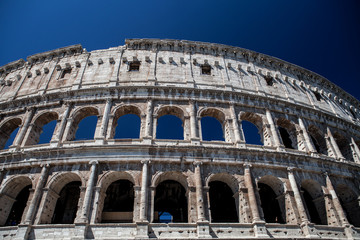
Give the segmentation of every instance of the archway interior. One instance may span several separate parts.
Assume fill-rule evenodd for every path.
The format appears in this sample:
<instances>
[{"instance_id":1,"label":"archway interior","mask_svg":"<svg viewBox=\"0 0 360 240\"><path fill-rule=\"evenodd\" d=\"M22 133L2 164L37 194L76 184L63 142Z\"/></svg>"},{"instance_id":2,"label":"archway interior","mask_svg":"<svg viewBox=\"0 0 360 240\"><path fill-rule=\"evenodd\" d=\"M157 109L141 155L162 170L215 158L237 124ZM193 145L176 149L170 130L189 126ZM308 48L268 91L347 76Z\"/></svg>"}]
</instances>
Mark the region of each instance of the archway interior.
<instances>
[{"instance_id":1,"label":"archway interior","mask_svg":"<svg viewBox=\"0 0 360 240\"><path fill-rule=\"evenodd\" d=\"M98 117L94 115L90 116L89 116L82 119L78 125L78 126L75 137L75 141L82 140L89 140L94 139L94 136L96 128Z\"/></svg>"},{"instance_id":2,"label":"archway interior","mask_svg":"<svg viewBox=\"0 0 360 240\"><path fill-rule=\"evenodd\" d=\"M356 227L360 227L360 208L358 196L348 187L344 185L340 185L336 190L342 207L350 224L354 225Z\"/></svg>"},{"instance_id":3,"label":"archway interior","mask_svg":"<svg viewBox=\"0 0 360 240\"><path fill-rule=\"evenodd\" d=\"M265 222L270 223L285 223L281 213L279 201L278 202L277 196L271 187L266 184L262 183L258 183L259 192L261 203L261 205L264 215Z\"/></svg>"},{"instance_id":4,"label":"archway interior","mask_svg":"<svg viewBox=\"0 0 360 240\"><path fill-rule=\"evenodd\" d=\"M317 208L314 203L314 200L310 194L305 188L301 188L301 190L303 194L303 196L307 209L310 216L310 221L313 223L318 224L322 224L322 222Z\"/></svg>"},{"instance_id":5,"label":"archway interior","mask_svg":"<svg viewBox=\"0 0 360 240\"><path fill-rule=\"evenodd\" d=\"M220 181L213 181L209 183L209 192L210 202L211 218L211 222L238 222L238 218L235 201L233 197L233 193L229 186L225 183Z\"/></svg>"},{"instance_id":6,"label":"archway interior","mask_svg":"<svg viewBox=\"0 0 360 240\"><path fill-rule=\"evenodd\" d=\"M81 182L79 181L73 181L64 186L59 195L59 197L57 201L54 213L51 223L54 224L70 224L74 223L78 207L78 203L80 195L80 190Z\"/></svg>"},{"instance_id":7,"label":"archway interior","mask_svg":"<svg viewBox=\"0 0 360 240\"><path fill-rule=\"evenodd\" d=\"M117 125L114 138L117 139L134 139L139 138L140 132L140 123L141 125L140 117L135 114L128 114L121 116L117 121Z\"/></svg>"},{"instance_id":8,"label":"archway interior","mask_svg":"<svg viewBox=\"0 0 360 240\"><path fill-rule=\"evenodd\" d=\"M261 136L260 136L258 128L252 123L248 121L244 120L242 122L242 128L245 136L245 140L247 144L262 145L263 145L262 141L261 140Z\"/></svg>"},{"instance_id":9,"label":"archway interior","mask_svg":"<svg viewBox=\"0 0 360 240\"><path fill-rule=\"evenodd\" d=\"M288 132L285 128L278 126L280 127L278 127L281 138L285 147L287 148L294 149L292 141Z\"/></svg>"},{"instance_id":10,"label":"archway interior","mask_svg":"<svg viewBox=\"0 0 360 240\"><path fill-rule=\"evenodd\" d=\"M206 116L201 118L201 124L202 136L202 140L207 141L225 141L224 136L223 129L221 124L216 118L208 116Z\"/></svg>"},{"instance_id":11,"label":"archway interior","mask_svg":"<svg viewBox=\"0 0 360 240\"><path fill-rule=\"evenodd\" d=\"M18 127L14 129L11 133L7 140L3 149L7 149L12 145L19 130L19 127Z\"/></svg>"},{"instance_id":12,"label":"archway interior","mask_svg":"<svg viewBox=\"0 0 360 240\"><path fill-rule=\"evenodd\" d=\"M156 188L156 192L154 204L154 222L187 222L188 220L187 201L185 188L181 184L176 181L171 180L167 180L160 183ZM170 218L169 213L171 216Z\"/></svg>"},{"instance_id":13,"label":"archway interior","mask_svg":"<svg viewBox=\"0 0 360 240\"><path fill-rule=\"evenodd\" d=\"M15 201L12 207L6 222L5 225L8 226L14 226L20 224L23 213L27 203L30 191L29 191L31 187L31 183L30 185L26 186L21 190L17 196Z\"/></svg>"},{"instance_id":14,"label":"archway interior","mask_svg":"<svg viewBox=\"0 0 360 240\"><path fill-rule=\"evenodd\" d=\"M132 222L133 217L134 201L134 184L128 180L119 180L114 182L110 185L106 191L106 197L104 201L104 204L102 216L102 222L105 223L116 223L114 222L121 223Z\"/></svg>"},{"instance_id":15,"label":"archway interior","mask_svg":"<svg viewBox=\"0 0 360 240\"><path fill-rule=\"evenodd\" d=\"M174 115L165 115L160 117L157 121L156 138L159 139L168 139L183 140L184 138L184 133L183 124L182 120L178 117Z\"/></svg>"},{"instance_id":16,"label":"archway interior","mask_svg":"<svg viewBox=\"0 0 360 240\"><path fill-rule=\"evenodd\" d=\"M42 129L42 133L40 135L38 144L48 143L50 142L54 132L56 126L57 120L53 120L43 126Z\"/></svg>"}]
</instances>

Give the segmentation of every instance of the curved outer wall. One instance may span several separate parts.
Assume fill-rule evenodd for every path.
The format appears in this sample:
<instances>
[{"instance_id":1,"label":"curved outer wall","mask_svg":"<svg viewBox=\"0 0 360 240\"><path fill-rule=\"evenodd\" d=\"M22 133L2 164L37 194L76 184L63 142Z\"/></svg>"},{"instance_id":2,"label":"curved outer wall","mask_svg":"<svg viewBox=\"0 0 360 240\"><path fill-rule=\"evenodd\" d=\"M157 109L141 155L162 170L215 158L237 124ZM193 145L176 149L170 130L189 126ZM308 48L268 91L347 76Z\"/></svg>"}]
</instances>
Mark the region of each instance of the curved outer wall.
<instances>
[{"instance_id":1,"label":"curved outer wall","mask_svg":"<svg viewBox=\"0 0 360 240\"><path fill-rule=\"evenodd\" d=\"M115 238L134 239L161 238L207 239L268 238L360 239L359 181L360 177L360 102L326 79L310 71L275 58L244 49L216 44L173 40L129 39L125 46L87 52L80 44L34 55L8 64L0 68L0 129L2 149L13 129L19 128L12 145L0 151L0 229L0 239L36 239L71 238L106 239ZM187 218L181 223L157 223L154 207L157 187L168 180L179 183L184 190L187 207ZM134 204L130 223L102 223L105 217L103 210L107 187L119 180L129 180L133 186ZM225 183L231 190L236 207L237 222L213 222L210 194L213 181ZM56 204L65 185L72 182L80 183L80 194L74 223L54 224L53 219ZM160 117L168 114L177 116L183 123L183 140L156 139L157 124ZM129 113L138 115L141 121L139 139L114 139L117 118ZM265 184L272 189L280 206L283 223L266 221L266 213L259 191L261 184ZM26 186L30 186L30 193L19 226L4 226L18 194ZM202 139L201 119L207 116L215 117L222 125L224 141L206 141ZM73 140L80 120L92 114L98 117L94 139L81 141ZM263 146L247 144L241 122L248 121L256 125L262 138ZM37 145L42 126L53 120L57 121L50 143ZM306 203L304 191L308 192L320 216L318 222L311 218L311 209ZM285 129L292 146L287 145L280 129Z\"/></svg>"}]
</instances>

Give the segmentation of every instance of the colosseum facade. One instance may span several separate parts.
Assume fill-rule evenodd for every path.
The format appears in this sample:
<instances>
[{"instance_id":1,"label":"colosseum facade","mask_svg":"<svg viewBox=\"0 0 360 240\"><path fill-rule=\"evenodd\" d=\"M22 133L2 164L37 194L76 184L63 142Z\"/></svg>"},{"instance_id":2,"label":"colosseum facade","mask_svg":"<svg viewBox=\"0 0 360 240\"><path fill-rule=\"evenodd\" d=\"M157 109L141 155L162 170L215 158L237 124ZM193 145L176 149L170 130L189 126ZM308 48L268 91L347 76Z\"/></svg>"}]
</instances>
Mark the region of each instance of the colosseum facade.
<instances>
[{"instance_id":1,"label":"colosseum facade","mask_svg":"<svg viewBox=\"0 0 360 240\"><path fill-rule=\"evenodd\" d=\"M141 39L128 39L124 46L88 52L79 44L29 56L26 61L21 59L0 67L0 214L0 239L266 239L360 239L360 105L359 101L325 78L313 72L276 58L245 49L217 44L175 40ZM90 139L77 138L78 131L84 127L81 122L91 118L96 120L94 126L85 126L85 131L94 133ZM165 137L158 132L165 123L181 132L179 137L168 131ZM261 143L250 143L247 125L255 128ZM207 132L220 129L220 137L209 137ZM120 124L125 117L131 117L132 124ZM128 129L137 131L137 136L125 135ZM206 126L206 121L214 121L213 130ZM49 136L47 141L41 141L46 131ZM52 122L54 130L44 130Z\"/></svg>"}]
</instances>

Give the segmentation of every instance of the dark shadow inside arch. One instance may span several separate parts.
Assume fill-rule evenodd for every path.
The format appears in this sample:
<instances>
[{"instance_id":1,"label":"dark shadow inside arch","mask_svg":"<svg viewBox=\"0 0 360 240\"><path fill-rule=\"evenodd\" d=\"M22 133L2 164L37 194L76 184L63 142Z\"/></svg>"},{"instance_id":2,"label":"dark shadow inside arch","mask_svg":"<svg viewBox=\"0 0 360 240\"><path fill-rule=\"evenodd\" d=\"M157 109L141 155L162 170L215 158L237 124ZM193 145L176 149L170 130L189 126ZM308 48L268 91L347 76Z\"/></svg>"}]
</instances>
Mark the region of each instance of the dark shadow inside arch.
<instances>
[{"instance_id":1,"label":"dark shadow inside arch","mask_svg":"<svg viewBox=\"0 0 360 240\"><path fill-rule=\"evenodd\" d=\"M283 143L286 149L287 148L293 149L295 148L291 145L293 144L289 134L287 130L285 128L278 126L280 127L278 127L281 138Z\"/></svg>"},{"instance_id":2,"label":"dark shadow inside arch","mask_svg":"<svg viewBox=\"0 0 360 240\"><path fill-rule=\"evenodd\" d=\"M358 197L350 188L345 185L341 185L336 188L336 191L339 198L341 205L345 213L346 217L350 224L354 225L356 227L360 227L360 207Z\"/></svg>"},{"instance_id":3,"label":"dark shadow inside arch","mask_svg":"<svg viewBox=\"0 0 360 240\"><path fill-rule=\"evenodd\" d=\"M104 204L101 223L127 223L132 222L133 217L134 201L134 192L133 183L128 180L119 180L114 182L110 185L106 191L106 197L104 201Z\"/></svg>"},{"instance_id":4,"label":"dark shadow inside arch","mask_svg":"<svg viewBox=\"0 0 360 240\"><path fill-rule=\"evenodd\" d=\"M172 222L188 222L187 207L187 201L185 188L179 183L175 181L171 180L167 180L160 183L156 188L156 192L154 204L154 222L160 222L160 216L166 213L170 214L172 217Z\"/></svg>"},{"instance_id":5,"label":"dark shadow inside arch","mask_svg":"<svg viewBox=\"0 0 360 240\"><path fill-rule=\"evenodd\" d=\"M89 116L82 119L78 125L78 129L77 129L75 137L75 141L82 140L89 140L94 139L94 136L96 128L98 117L94 115L90 116Z\"/></svg>"},{"instance_id":6,"label":"dark shadow inside arch","mask_svg":"<svg viewBox=\"0 0 360 240\"><path fill-rule=\"evenodd\" d=\"M207 141L225 141L224 137L223 130L221 123L215 118L206 116L201 118L201 124L202 136L202 140Z\"/></svg>"},{"instance_id":7,"label":"dark shadow inside arch","mask_svg":"<svg viewBox=\"0 0 360 240\"><path fill-rule=\"evenodd\" d=\"M264 144L261 141L261 136L260 136L258 128L252 123L248 121L244 120L242 122L242 128L245 136L245 140L247 144L262 145Z\"/></svg>"},{"instance_id":8,"label":"dark shadow inside arch","mask_svg":"<svg viewBox=\"0 0 360 240\"><path fill-rule=\"evenodd\" d=\"M180 118L179 118L174 115L164 115L157 120L157 124L156 137L158 139L170 139L183 140L184 138L183 131L184 133L183 124L183 123Z\"/></svg>"},{"instance_id":9,"label":"dark shadow inside arch","mask_svg":"<svg viewBox=\"0 0 360 240\"><path fill-rule=\"evenodd\" d=\"M7 140L3 149L7 149L12 145L19 130L19 127L18 127L14 130L13 130Z\"/></svg>"},{"instance_id":10,"label":"dark shadow inside arch","mask_svg":"<svg viewBox=\"0 0 360 240\"><path fill-rule=\"evenodd\" d=\"M64 186L59 195L59 197L57 201L54 213L51 223L54 224L70 224L74 223L78 207L78 203L80 195L80 190L81 182L79 181L73 181Z\"/></svg>"},{"instance_id":11,"label":"dark shadow inside arch","mask_svg":"<svg viewBox=\"0 0 360 240\"><path fill-rule=\"evenodd\" d=\"M23 213L27 203L30 191L31 185L28 185L21 190L17 196L15 201L10 211L9 215L5 224L7 226L14 226L20 224Z\"/></svg>"},{"instance_id":12,"label":"dark shadow inside arch","mask_svg":"<svg viewBox=\"0 0 360 240\"><path fill-rule=\"evenodd\" d=\"M114 138L117 139L132 139L139 138L141 121L139 117L135 114L128 114L121 116L117 121L117 125Z\"/></svg>"},{"instance_id":13,"label":"dark shadow inside arch","mask_svg":"<svg viewBox=\"0 0 360 240\"><path fill-rule=\"evenodd\" d=\"M261 202L261 206L264 214L265 222L268 223L285 223L281 213L279 201L278 202L277 196L271 187L266 184L262 183L258 183L259 193Z\"/></svg>"},{"instance_id":14,"label":"dark shadow inside arch","mask_svg":"<svg viewBox=\"0 0 360 240\"><path fill-rule=\"evenodd\" d=\"M210 186L209 193L210 202L211 218L211 222L239 222L238 218L235 201L232 190L230 188L226 183L219 181L214 181L209 183L209 188Z\"/></svg>"},{"instance_id":15,"label":"dark shadow inside arch","mask_svg":"<svg viewBox=\"0 0 360 240\"><path fill-rule=\"evenodd\" d=\"M46 124L42 127L42 133L40 134L39 141L38 143L41 144L46 143L50 143L51 140L56 126L57 120L54 120Z\"/></svg>"},{"instance_id":16,"label":"dark shadow inside arch","mask_svg":"<svg viewBox=\"0 0 360 240\"><path fill-rule=\"evenodd\" d=\"M310 216L310 221L313 223L318 224L322 224L322 223L318 210L315 205L314 202L314 200L310 194L306 189L302 188L301 189L303 196L307 209Z\"/></svg>"}]
</instances>

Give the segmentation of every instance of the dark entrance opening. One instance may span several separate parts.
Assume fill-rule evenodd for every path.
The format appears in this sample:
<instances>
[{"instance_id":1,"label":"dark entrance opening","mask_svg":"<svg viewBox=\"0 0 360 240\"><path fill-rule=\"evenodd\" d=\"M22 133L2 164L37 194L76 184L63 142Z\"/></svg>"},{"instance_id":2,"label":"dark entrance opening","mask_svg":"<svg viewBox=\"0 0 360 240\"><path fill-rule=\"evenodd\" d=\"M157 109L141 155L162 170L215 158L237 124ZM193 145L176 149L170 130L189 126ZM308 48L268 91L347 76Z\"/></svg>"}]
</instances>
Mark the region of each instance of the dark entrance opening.
<instances>
[{"instance_id":1,"label":"dark entrance opening","mask_svg":"<svg viewBox=\"0 0 360 240\"><path fill-rule=\"evenodd\" d=\"M79 181L73 181L75 182L71 182L64 186L60 193L60 197L58 198L53 217L51 223L54 224L70 224L74 223L78 207L78 202L80 195L80 190L81 182Z\"/></svg>"},{"instance_id":2,"label":"dark entrance opening","mask_svg":"<svg viewBox=\"0 0 360 240\"><path fill-rule=\"evenodd\" d=\"M238 222L238 218L236 209L235 200L233 197L233 193L229 186L225 183L220 181L214 181L209 183L210 211L211 209L211 222Z\"/></svg>"},{"instance_id":3,"label":"dark entrance opening","mask_svg":"<svg viewBox=\"0 0 360 240\"><path fill-rule=\"evenodd\" d=\"M154 208L155 214L154 218L154 222L160 222L161 215L165 213L166 214L170 214L172 217L172 222L188 222L187 203L186 192L183 186L179 183L175 181L171 180L167 180L162 182L156 187L156 191Z\"/></svg>"},{"instance_id":4,"label":"dark entrance opening","mask_svg":"<svg viewBox=\"0 0 360 240\"><path fill-rule=\"evenodd\" d=\"M281 137L282 140L285 147L287 148L294 149L294 147L292 145L292 139L291 141L290 136L287 130L281 127L278 127Z\"/></svg>"},{"instance_id":5,"label":"dark entrance opening","mask_svg":"<svg viewBox=\"0 0 360 240\"><path fill-rule=\"evenodd\" d=\"M132 222L133 217L134 201L134 192L133 183L127 180L119 180L112 183L108 188L106 192L106 197L104 201L104 204L102 216L102 223L112 223L116 222L121 223L127 223Z\"/></svg>"},{"instance_id":6,"label":"dark entrance opening","mask_svg":"<svg viewBox=\"0 0 360 240\"><path fill-rule=\"evenodd\" d=\"M27 185L29 186L24 187L19 193L16 198L16 200L12 207L9 215L7 220L5 224L7 226L14 226L20 224L22 216L28 200L29 194L30 193L29 191L31 187L31 185Z\"/></svg>"},{"instance_id":7,"label":"dark entrance opening","mask_svg":"<svg viewBox=\"0 0 360 240\"><path fill-rule=\"evenodd\" d=\"M313 199L306 189L302 188L301 187L301 191L303 192L303 197L308 210L308 212L310 216L310 221L313 223L318 224L322 224L321 219L319 215L318 211L313 201Z\"/></svg>"},{"instance_id":8,"label":"dark entrance opening","mask_svg":"<svg viewBox=\"0 0 360 240\"><path fill-rule=\"evenodd\" d=\"M279 202L275 193L271 187L266 184L262 183L258 183L259 192L261 203L261 205L264 215L265 222L270 223L285 223L285 222L282 216L279 204Z\"/></svg>"}]
</instances>

